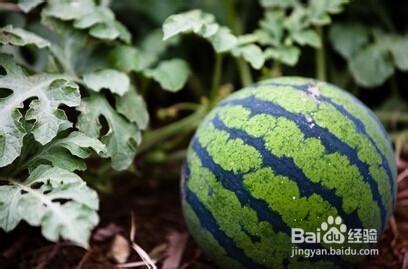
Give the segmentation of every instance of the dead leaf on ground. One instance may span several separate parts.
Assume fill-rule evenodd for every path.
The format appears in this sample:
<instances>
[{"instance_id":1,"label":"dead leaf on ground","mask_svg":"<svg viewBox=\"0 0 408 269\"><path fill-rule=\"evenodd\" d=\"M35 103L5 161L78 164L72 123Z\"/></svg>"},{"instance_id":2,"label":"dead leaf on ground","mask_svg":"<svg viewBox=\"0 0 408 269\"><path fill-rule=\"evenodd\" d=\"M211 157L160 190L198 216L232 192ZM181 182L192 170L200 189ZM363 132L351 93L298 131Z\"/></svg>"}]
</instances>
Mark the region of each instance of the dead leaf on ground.
<instances>
[{"instance_id":1,"label":"dead leaf on ground","mask_svg":"<svg viewBox=\"0 0 408 269\"><path fill-rule=\"evenodd\" d=\"M167 257L164 261L163 264L162 269L175 269L179 268L181 261L185 248L188 238L188 234L186 233L179 233L175 231L172 231L167 237L169 248L168 246L167 253Z\"/></svg>"},{"instance_id":2,"label":"dead leaf on ground","mask_svg":"<svg viewBox=\"0 0 408 269\"><path fill-rule=\"evenodd\" d=\"M113 258L119 263L125 263L127 260L130 254L130 247L128 242L126 238L119 234L117 234L114 239L111 248L110 252Z\"/></svg>"}]
</instances>

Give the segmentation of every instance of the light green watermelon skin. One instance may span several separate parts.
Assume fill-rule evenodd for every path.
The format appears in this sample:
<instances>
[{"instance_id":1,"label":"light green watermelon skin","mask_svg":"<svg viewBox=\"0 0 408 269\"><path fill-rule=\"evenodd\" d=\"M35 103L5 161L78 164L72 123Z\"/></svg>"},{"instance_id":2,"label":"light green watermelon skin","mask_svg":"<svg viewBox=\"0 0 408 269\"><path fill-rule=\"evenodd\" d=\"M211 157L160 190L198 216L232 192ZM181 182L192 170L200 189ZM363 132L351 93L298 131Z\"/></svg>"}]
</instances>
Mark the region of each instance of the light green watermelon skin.
<instances>
[{"instance_id":1,"label":"light green watermelon skin","mask_svg":"<svg viewBox=\"0 0 408 269\"><path fill-rule=\"evenodd\" d=\"M396 188L396 167L392 147L386 132L373 113L356 98L335 86L323 82L297 77L284 77L259 83L236 92L220 103L204 120L191 142L183 169L182 192L182 204L185 218L192 235L208 256L222 268L352 268L362 258L346 256L325 256L314 259L307 259L299 257L290 258L293 246L290 236L290 228L302 228L307 231L314 231L330 216L340 216L348 228L376 229L381 234L395 204ZM370 248L365 244L345 244L337 247Z\"/></svg>"}]
</instances>

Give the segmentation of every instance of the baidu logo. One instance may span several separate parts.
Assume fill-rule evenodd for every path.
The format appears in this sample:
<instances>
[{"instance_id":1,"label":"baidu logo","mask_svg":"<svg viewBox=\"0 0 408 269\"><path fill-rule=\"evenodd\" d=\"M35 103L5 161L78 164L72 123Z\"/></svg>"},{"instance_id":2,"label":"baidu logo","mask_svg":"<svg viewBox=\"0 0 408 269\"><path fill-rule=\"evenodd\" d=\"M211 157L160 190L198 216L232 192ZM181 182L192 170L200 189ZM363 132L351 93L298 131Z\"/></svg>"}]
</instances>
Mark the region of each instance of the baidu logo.
<instances>
[{"instance_id":1,"label":"baidu logo","mask_svg":"<svg viewBox=\"0 0 408 269\"><path fill-rule=\"evenodd\" d=\"M365 244L367 247L371 244L377 243L377 229L359 229L361 228L350 229L344 224L342 218L338 216L337 217L329 216L326 220L321 223L319 227L317 227L315 231L307 232L301 228L292 228L291 233L291 240L294 245L292 248L292 257L301 255L307 258L322 255L378 255L378 249L365 248L359 249L359 247L353 249L350 244ZM305 247L305 244L319 244L322 243L322 248L310 248ZM300 246L297 244L303 244Z\"/></svg>"},{"instance_id":2,"label":"baidu logo","mask_svg":"<svg viewBox=\"0 0 408 269\"><path fill-rule=\"evenodd\" d=\"M292 228L292 232L291 235L292 239L292 243L319 243L323 242L327 244L342 244L346 241L347 227L343 222L341 217L337 217L329 216L327 220L322 223L319 228L316 229L316 232L306 232L300 228Z\"/></svg>"}]
</instances>

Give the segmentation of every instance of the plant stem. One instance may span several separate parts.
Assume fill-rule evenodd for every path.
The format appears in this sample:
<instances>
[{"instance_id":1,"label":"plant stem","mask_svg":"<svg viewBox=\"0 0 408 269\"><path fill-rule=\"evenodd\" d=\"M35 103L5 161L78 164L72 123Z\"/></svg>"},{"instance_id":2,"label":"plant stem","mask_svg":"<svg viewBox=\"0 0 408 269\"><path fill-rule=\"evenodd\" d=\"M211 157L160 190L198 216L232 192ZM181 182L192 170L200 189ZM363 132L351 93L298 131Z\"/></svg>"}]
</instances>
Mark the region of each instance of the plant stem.
<instances>
[{"instance_id":1,"label":"plant stem","mask_svg":"<svg viewBox=\"0 0 408 269\"><path fill-rule=\"evenodd\" d=\"M282 67L280 62L278 61L274 61L271 71L271 73L270 73L272 78L278 77L282 75Z\"/></svg>"},{"instance_id":2,"label":"plant stem","mask_svg":"<svg viewBox=\"0 0 408 269\"><path fill-rule=\"evenodd\" d=\"M141 145L139 146L137 155L139 155L144 152L167 139L175 135L185 132L194 130L199 124L204 117L206 113L206 109L201 109L190 115L185 118L164 127L148 132L144 133L144 139Z\"/></svg>"},{"instance_id":3,"label":"plant stem","mask_svg":"<svg viewBox=\"0 0 408 269\"><path fill-rule=\"evenodd\" d=\"M222 70L223 55L219 54L216 54L215 56L214 71L213 77L212 86L209 98L211 102L216 99L220 85Z\"/></svg>"},{"instance_id":4,"label":"plant stem","mask_svg":"<svg viewBox=\"0 0 408 269\"><path fill-rule=\"evenodd\" d=\"M234 34L240 34L242 31L242 26L237 19L237 16L235 6L235 1L233 0L225 0L227 1L223 1L226 10L227 18L229 26Z\"/></svg>"},{"instance_id":5,"label":"plant stem","mask_svg":"<svg viewBox=\"0 0 408 269\"><path fill-rule=\"evenodd\" d=\"M239 22L241 21L237 19L237 16L235 6L235 1L233 0L226 0L225 2L224 0L225 8L227 13L227 17L229 26L232 30L233 34L237 35L241 34L243 30L243 26ZM243 86L246 86L253 83L253 80L250 67L249 66L243 59L239 58L235 59L240 75L241 82Z\"/></svg>"},{"instance_id":6,"label":"plant stem","mask_svg":"<svg viewBox=\"0 0 408 269\"><path fill-rule=\"evenodd\" d=\"M316 28L317 32L320 37L321 41L322 42L321 47L316 50L316 75L317 79L324 81L326 81L326 56L324 40L323 30L321 26L317 26Z\"/></svg>"},{"instance_id":7,"label":"plant stem","mask_svg":"<svg viewBox=\"0 0 408 269\"><path fill-rule=\"evenodd\" d=\"M200 106L200 104L194 103L184 102L186 103L178 103L167 108L164 109L169 110L173 110L173 109L178 111L185 110L193 111L197 110Z\"/></svg>"},{"instance_id":8,"label":"plant stem","mask_svg":"<svg viewBox=\"0 0 408 269\"><path fill-rule=\"evenodd\" d=\"M238 58L240 59L236 59L238 66L240 74L241 82L243 86L247 86L253 83L253 80L250 68L248 64L242 59Z\"/></svg>"}]
</instances>

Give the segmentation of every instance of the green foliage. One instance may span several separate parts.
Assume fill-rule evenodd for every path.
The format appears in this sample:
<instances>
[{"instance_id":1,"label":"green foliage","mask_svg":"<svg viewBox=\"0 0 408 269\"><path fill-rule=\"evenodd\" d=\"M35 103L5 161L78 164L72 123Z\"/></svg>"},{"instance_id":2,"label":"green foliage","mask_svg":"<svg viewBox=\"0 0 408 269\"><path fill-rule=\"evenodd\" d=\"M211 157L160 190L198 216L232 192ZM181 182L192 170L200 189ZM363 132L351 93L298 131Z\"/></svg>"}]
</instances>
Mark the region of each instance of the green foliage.
<instances>
[{"instance_id":1,"label":"green foliage","mask_svg":"<svg viewBox=\"0 0 408 269\"><path fill-rule=\"evenodd\" d=\"M190 33L194 33L206 39L210 42L217 53L230 53L235 57L240 57L251 64L256 69L260 69L263 65L265 59L261 49L252 42L248 44L240 44L240 38L232 34L230 29L224 26L220 26L215 20L213 15L205 13L200 10L193 10L171 16L163 23L164 41L180 34Z\"/></svg>"},{"instance_id":2,"label":"green foliage","mask_svg":"<svg viewBox=\"0 0 408 269\"><path fill-rule=\"evenodd\" d=\"M116 102L117 106L116 107L117 111L125 117L131 122L136 123L139 128L143 130L147 128L149 121L149 115L147 112L146 105L142 97L133 89L129 89L129 91L122 97L116 97Z\"/></svg>"},{"instance_id":3,"label":"green foliage","mask_svg":"<svg viewBox=\"0 0 408 269\"><path fill-rule=\"evenodd\" d=\"M131 44L131 34L116 18L107 1L26 0L19 2L19 7L25 12L41 9L41 18L38 13L28 14L35 22L26 26L24 21L17 27L11 24L0 29L0 110L2 114L0 122L0 228L6 231L12 230L23 220L34 226L41 226L43 235L49 240L56 241L62 238L87 248L91 231L98 222L97 212L99 201L96 193L75 172L84 171L84 177L88 179L86 158L109 158L112 168L119 171L127 169L131 164L141 141L141 131L148 127L149 117L143 97L136 91L141 86L139 75L144 75L144 82L152 78L167 90L174 91L180 90L186 84L190 71L189 65L183 60L177 58L161 60L170 44L161 41L161 33L153 30L137 47ZM34 54L34 60L27 60L21 52L22 47Z\"/></svg>"},{"instance_id":4,"label":"green foliage","mask_svg":"<svg viewBox=\"0 0 408 269\"><path fill-rule=\"evenodd\" d=\"M310 1L306 6L297 0L287 1L262 0L261 3L265 9L265 16L260 22L260 28L251 34L240 36L233 35L231 30L227 27L219 25L212 14L205 13L200 10L193 10L171 16L163 23L164 41L179 34L194 33L208 40L212 45L217 53L230 53L235 57L244 59L247 62L255 69L261 69L267 60L271 59L289 65L294 65L298 62L300 54L300 50L299 46L310 46L316 48L321 48L321 38L314 27L325 25L331 22L330 15L340 13L348 0L326 1Z\"/></svg>"},{"instance_id":5,"label":"green foliage","mask_svg":"<svg viewBox=\"0 0 408 269\"><path fill-rule=\"evenodd\" d=\"M67 136L57 137L39 150L35 157L31 159L29 163L26 164L31 171L41 164L52 164L52 166L61 168L72 172L77 170L86 171L86 165L84 160L90 157L93 152L94 152L101 156L106 154L106 147L97 139L86 136L85 134L77 131L73 131Z\"/></svg>"},{"instance_id":6,"label":"green foliage","mask_svg":"<svg viewBox=\"0 0 408 269\"><path fill-rule=\"evenodd\" d=\"M115 108L110 105L106 98L100 95L91 94L91 96L83 99L81 105L78 109L81 113L78 120L77 127L82 132L91 137L98 138L107 146L107 155L105 156L112 158L112 167L117 170L122 170L127 168L131 163L135 155L137 146L141 141L141 134L138 126L127 120L118 113ZM100 116L103 116L107 122L109 129L105 134L101 134L102 125L100 121Z\"/></svg>"},{"instance_id":7,"label":"green foliage","mask_svg":"<svg viewBox=\"0 0 408 269\"><path fill-rule=\"evenodd\" d=\"M118 46L111 50L108 58L112 65L118 69L128 73L135 72L140 73L145 77L150 78L159 83L164 90L175 92L183 88L186 83L191 71L188 63L182 59L177 58L160 62L159 61L160 57L172 43L164 43L162 40L162 34L158 31L154 31L142 41L140 48L136 48L131 46L123 45Z\"/></svg>"},{"instance_id":8,"label":"green foliage","mask_svg":"<svg viewBox=\"0 0 408 269\"><path fill-rule=\"evenodd\" d=\"M98 5L92 0L71 1L67 0L50 0L45 11L45 16L56 18L65 21L74 21L73 26L78 29L88 29L91 36L101 39L112 40L119 39L129 44L131 40L130 34L127 30L121 23L116 20L113 12L107 7L102 5Z\"/></svg>"},{"instance_id":9,"label":"green foliage","mask_svg":"<svg viewBox=\"0 0 408 269\"><path fill-rule=\"evenodd\" d=\"M405 52L408 51L408 36L386 33L378 29L360 24L336 24L331 28L329 36L334 48L340 54L347 60L349 70L358 84L367 87L374 87L382 84L393 75L396 69L403 71L408 71L408 54Z\"/></svg>"},{"instance_id":10,"label":"green foliage","mask_svg":"<svg viewBox=\"0 0 408 269\"><path fill-rule=\"evenodd\" d=\"M60 237L71 240L81 246L87 247L91 228L95 226L98 222L98 218L96 211L98 208L98 200L96 192L87 187L80 177L73 173L63 169L46 165L41 165L32 171L29 177L23 181L16 181L12 179L7 179L8 185L0 186L0 225L5 231L9 231L15 228L20 221L23 220L34 226L42 226L42 233L48 240L57 241ZM59 199L65 200L65 203L56 202Z\"/></svg>"},{"instance_id":11,"label":"green foliage","mask_svg":"<svg viewBox=\"0 0 408 269\"><path fill-rule=\"evenodd\" d=\"M15 28L11 25L8 25L0 30L0 43L4 45L21 46L33 45L39 48L43 48L48 47L50 46L49 42L45 40L37 35L20 28Z\"/></svg>"},{"instance_id":12,"label":"green foliage","mask_svg":"<svg viewBox=\"0 0 408 269\"><path fill-rule=\"evenodd\" d=\"M272 59L287 65L294 66L299 60L301 50L299 46L310 46L317 49L321 47L322 40L316 30L316 27L327 25L331 22L330 15L339 13L343 10L343 6L348 3L348 0L330 1L310 1L306 6L297 0L289 1L262 0L261 3L266 9L264 18L260 22L260 29L256 31L260 44L266 47L265 53L267 59Z\"/></svg>"},{"instance_id":13,"label":"green foliage","mask_svg":"<svg viewBox=\"0 0 408 269\"><path fill-rule=\"evenodd\" d=\"M173 60L165 61L161 62L157 67L153 69L149 69L145 71L145 75L152 78L158 82L159 82L162 88L174 92L180 90L187 81L190 70L188 64L184 61L180 59L171 59Z\"/></svg>"},{"instance_id":14,"label":"green foliage","mask_svg":"<svg viewBox=\"0 0 408 269\"><path fill-rule=\"evenodd\" d=\"M59 132L71 127L73 125L68 120L64 111L57 108L62 104L72 107L80 105L80 96L78 85L62 75L46 74L40 74L32 76L27 76L24 72L22 68L15 64L10 56L0 55L0 66L4 68L7 74L0 77L0 88L11 89L13 93L0 101L0 110L2 115L0 135L3 141L1 149L0 166L3 167L13 162L20 154L23 144L23 139L26 134L30 133L34 135L35 140L44 145L51 141ZM34 97L37 99L31 101L24 117L20 111L23 102ZM24 124L23 121L34 121L30 124Z\"/></svg>"},{"instance_id":15,"label":"green foliage","mask_svg":"<svg viewBox=\"0 0 408 269\"><path fill-rule=\"evenodd\" d=\"M129 90L130 82L129 77L125 74L119 71L112 69L105 69L87 74L84 75L83 79L86 86L90 89L94 91L98 92L105 88L110 90L111 92L122 96Z\"/></svg>"}]
</instances>

